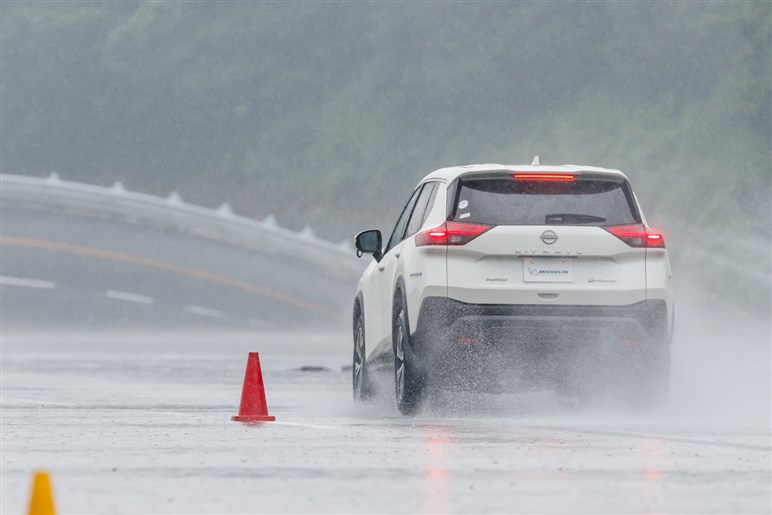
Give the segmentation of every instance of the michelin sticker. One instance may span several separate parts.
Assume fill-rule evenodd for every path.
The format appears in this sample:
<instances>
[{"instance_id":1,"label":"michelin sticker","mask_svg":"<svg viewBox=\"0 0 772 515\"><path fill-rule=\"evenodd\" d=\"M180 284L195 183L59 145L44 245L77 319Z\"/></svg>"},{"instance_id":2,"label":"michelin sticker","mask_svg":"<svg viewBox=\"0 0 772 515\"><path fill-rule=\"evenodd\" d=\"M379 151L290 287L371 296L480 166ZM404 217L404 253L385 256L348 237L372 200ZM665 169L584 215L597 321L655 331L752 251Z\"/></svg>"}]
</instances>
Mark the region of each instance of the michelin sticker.
<instances>
[{"instance_id":1,"label":"michelin sticker","mask_svg":"<svg viewBox=\"0 0 772 515\"><path fill-rule=\"evenodd\" d=\"M465 209L467 208L469 204L468 200L461 200L458 205L458 208L461 209Z\"/></svg>"},{"instance_id":2,"label":"michelin sticker","mask_svg":"<svg viewBox=\"0 0 772 515\"><path fill-rule=\"evenodd\" d=\"M523 268L524 276L523 278L524 282L545 282L549 283L564 282L568 283L573 282L573 260L569 258L539 258L533 257L524 262Z\"/></svg>"}]
</instances>

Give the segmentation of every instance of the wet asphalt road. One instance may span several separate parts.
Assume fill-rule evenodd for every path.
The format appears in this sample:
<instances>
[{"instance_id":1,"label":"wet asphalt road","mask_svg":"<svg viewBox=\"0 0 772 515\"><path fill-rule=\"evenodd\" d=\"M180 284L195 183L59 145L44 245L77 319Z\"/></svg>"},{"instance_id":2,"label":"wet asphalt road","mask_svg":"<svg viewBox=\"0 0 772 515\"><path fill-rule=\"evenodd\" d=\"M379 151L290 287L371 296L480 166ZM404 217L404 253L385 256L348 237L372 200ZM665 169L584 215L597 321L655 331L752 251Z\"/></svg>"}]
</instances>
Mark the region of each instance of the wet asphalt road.
<instances>
[{"instance_id":1,"label":"wet asphalt road","mask_svg":"<svg viewBox=\"0 0 772 515\"><path fill-rule=\"evenodd\" d=\"M548 392L500 396L460 396L409 419L398 415L390 397L363 407L354 405L350 396L350 372L340 368L350 360L348 335L245 333L240 334L26 335L5 333L2 352L2 512L23 512L32 471L41 468L51 471L60 513L409 513L769 513L772 446L764 386L769 368L749 366L765 357L763 348L741 368L725 363L720 348L704 354L702 371L719 370L725 378L742 371L746 391L741 404L716 394L726 385L712 389L701 374L687 372L688 355L677 355L672 407L659 415L644 415L618 410L568 407ZM277 422L251 427L230 421L238 406L246 354L250 350L260 350L270 410ZM316 372L298 372L305 364L327 368Z\"/></svg>"}]
</instances>

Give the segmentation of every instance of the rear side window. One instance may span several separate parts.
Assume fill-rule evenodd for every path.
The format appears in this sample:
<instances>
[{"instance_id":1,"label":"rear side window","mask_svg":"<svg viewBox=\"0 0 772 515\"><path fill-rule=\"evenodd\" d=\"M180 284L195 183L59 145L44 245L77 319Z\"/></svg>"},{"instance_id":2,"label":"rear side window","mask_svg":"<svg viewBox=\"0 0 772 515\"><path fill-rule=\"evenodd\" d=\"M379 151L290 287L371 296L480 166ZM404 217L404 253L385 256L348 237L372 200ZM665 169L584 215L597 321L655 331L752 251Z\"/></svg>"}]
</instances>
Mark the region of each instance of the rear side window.
<instances>
[{"instance_id":1,"label":"rear side window","mask_svg":"<svg viewBox=\"0 0 772 515\"><path fill-rule=\"evenodd\" d=\"M388 253L389 251L401 241L406 227L409 216L412 212L419 195L420 190L416 189L410 198L395 226L386 249L384 250L384 254Z\"/></svg>"},{"instance_id":2,"label":"rear side window","mask_svg":"<svg viewBox=\"0 0 772 515\"><path fill-rule=\"evenodd\" d=\"M457 191L456 200L450 220L496 225L580 225L599 226L641 223L629 185L626 181L591 178L568 181L538 181L516 180L509 176L498 178L461 179Z\"/></svg>"},{"instance_id":3,"label":"rear side window","mask_svg":"<svg viewBox=\"0 0 772 515\"><path fill-rule=\"evenodd\" d=\"M404 237L406 238L418 232L425 220L427 212L431 206L435 192L437 183L435 182L428 182L423 186L409 221L407 227Z\"/></svg>"}]
</instances>

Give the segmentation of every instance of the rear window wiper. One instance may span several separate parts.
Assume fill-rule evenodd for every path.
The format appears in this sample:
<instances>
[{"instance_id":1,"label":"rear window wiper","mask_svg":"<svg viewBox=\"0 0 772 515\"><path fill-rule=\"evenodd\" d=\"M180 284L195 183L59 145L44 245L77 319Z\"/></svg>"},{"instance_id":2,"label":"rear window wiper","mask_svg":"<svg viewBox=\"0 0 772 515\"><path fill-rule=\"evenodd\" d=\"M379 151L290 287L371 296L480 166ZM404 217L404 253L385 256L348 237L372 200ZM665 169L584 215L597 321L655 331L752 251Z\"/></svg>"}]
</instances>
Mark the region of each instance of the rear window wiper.
<instances>
[{"instance_id":1,"label":"rear window wiper","mask_svg":"<svg viewBox=\"0 0 772 515\"><path fill-rule=\"evenodd\" d=\"M606 221L606 218L592 215L569 213L557 213L555 214L549 214L545 216L545 224L559 225L562 224L574 224L597 223L601 223Z\"/></svg>"}]
</instances>

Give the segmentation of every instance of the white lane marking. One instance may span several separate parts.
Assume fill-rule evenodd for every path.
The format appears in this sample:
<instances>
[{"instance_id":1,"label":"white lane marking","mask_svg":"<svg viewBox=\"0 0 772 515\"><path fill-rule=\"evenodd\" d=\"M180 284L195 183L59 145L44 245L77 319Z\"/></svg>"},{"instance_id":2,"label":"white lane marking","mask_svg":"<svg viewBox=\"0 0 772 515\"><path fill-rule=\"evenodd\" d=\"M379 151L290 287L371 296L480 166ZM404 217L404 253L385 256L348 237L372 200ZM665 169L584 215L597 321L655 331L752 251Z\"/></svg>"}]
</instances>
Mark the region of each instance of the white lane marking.
<instances>
[{"instance_id":1,"label":"white lane marking","mask_svg":"<svg viewBox=\"0 0 772 515\"><path fill-rule=\"evenodd\" d=\"M193 305L186 307L186 310L192 313L204 316L215 318L222 318L224 314L220 311Z\"/></svg>"},{"instance_id":2,"label":"white lane marking","mask_svg":"<svg viewBox=\"0 0 772 515\"><path fill-rule=\"evenodd\" d=\"M56 286L54 282L34 279L30 279L6 276L0 276L0 284L42 289L54 289Z\"/></svg>"},{"instance_id":3,"label":"white lane marking","mask_svg":"<svg viewBox=\"0 0 772 515\"><path fill-rule=\"evenodd\" d=\"M151 305L154 304L154 298L149 296L132 293L113 290L106 290L105 296L112 299L138 303Z\"/></svg>"},{"instance_id":4,"label":"white lane marking","mask_svg":"<svg viewBox=\"0 0 772 515\"><path fill-rule=\"evenodd\" d=\"M63 402L59 402L44 400L21 398L18 398L9 400L7 399L3 399L3 408L10 408L21 407L40 406L76 407L84 405L81 403Z\"/></svg>"},{"instance_id":5,"label":"white lane marking","mask_svg":"<svg viewBox=\"0 0 772 515\"><path fill-rule=\"evenodd\" d=\"M683 437L675 435L638 433L624 430L581 428L577 427L573 428L567 428L552 426L529 426L539 430L550 430L575 433L585 433L591 435L629 437L634 439L653 440L658 440L717 446L744 448L768 451L772 450L772 447L765 445L760 445L711 439L690 437Z\"/></svg>"},{"instance_id":6,"label":"white lane marking","mask_svg":"<svg viewBox=\"0 0 772 515\"><path fill-rule=\"evenodd\" d=\"M280 425L309 428L318 429L324 429L337 430L342 429L342 427L311 424L296 423L290 422L278 421L274 421L269 424Z\"/></svg>"}]
</instances>

